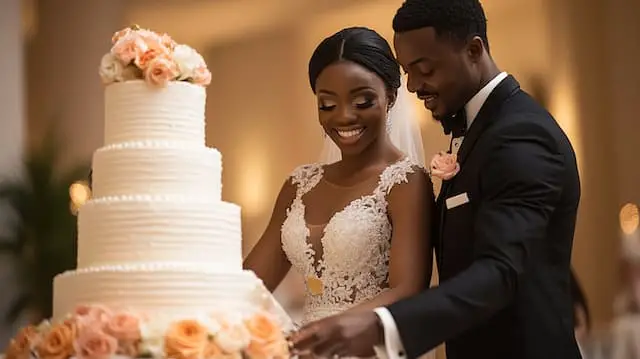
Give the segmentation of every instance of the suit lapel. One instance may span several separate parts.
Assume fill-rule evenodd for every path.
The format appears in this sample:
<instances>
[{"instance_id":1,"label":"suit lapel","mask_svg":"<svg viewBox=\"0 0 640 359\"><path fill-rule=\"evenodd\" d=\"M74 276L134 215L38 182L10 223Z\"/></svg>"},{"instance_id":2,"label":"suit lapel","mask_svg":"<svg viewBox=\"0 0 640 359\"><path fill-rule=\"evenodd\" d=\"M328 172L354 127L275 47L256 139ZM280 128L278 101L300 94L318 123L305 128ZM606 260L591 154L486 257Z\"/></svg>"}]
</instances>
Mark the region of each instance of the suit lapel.
<instances>
[{"instance_id":1,"label":"suit lapel","mask_svg":"<svg viewBox=\"0 0 640 359\"><path fill-rule=\"evenodd\" d=\"M461 168L478 139L486 127L496 118L496 114L503 103L521 89L520 86L513 76L509 75L492 91L478 113L476 117L473 121L461 145L457 155Z\"/></svg>"},{"instance_id":2,"label":"suit lapel","mask_svg":"<svg viewBox=\"0 0 640 359\"><path fill-rule=\"evenodd\" d=\"M508 76L492 91L478 113L467 133L457 154L460 165L462 167L473 147L484 130L496 117L497 112L501 104L520 90L520 85L512 76ZM443 255L443 239L446 210L446 199L452 184L456 177L446 181L442 181L441 189L437 199L437 206L439 214L438 240L436 242L438 246L437 253L438 265L442 265Z\"/></svg>"}]
</instances>

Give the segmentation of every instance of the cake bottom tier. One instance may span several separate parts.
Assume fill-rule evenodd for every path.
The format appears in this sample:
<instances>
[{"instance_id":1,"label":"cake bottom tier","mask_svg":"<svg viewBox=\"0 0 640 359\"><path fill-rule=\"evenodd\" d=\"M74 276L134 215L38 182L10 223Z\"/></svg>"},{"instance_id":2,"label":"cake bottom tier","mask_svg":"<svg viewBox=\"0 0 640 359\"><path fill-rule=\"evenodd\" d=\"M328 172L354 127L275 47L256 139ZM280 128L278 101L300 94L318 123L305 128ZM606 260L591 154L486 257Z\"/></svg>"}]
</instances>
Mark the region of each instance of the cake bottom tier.
<instances>
[{"instance_id":1,"label":"cake bottom tier","mask_svg":"<svg viewBox=\"0 0 640 359\"><path fill-rule=\"evenodd\" d=\"M79 305L99 304L114 308L124 308L147 313L186 314L224 310L250 310L254 305L255 292L262 284L252 271L225 272L204 266L158 263L113 266L93 267L62 273L54 278L53 318L58 319L73 311Z\"/></svg>"}]
</instances>

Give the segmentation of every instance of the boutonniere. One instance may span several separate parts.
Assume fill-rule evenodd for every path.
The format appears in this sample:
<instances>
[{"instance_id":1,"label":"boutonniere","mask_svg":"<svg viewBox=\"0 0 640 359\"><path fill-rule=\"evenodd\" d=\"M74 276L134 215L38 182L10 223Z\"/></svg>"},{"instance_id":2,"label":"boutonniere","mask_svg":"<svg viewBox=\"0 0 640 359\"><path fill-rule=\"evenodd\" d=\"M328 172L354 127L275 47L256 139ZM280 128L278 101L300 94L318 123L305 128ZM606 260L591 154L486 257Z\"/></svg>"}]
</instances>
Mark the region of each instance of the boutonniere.
<instances>
[{"instance_id":1,"label":"boutonniere","mask_svg":"<svg viewBox=\"0 0 640 359\"><path fill-rule=\"evenodd\" d=\"M458 155L444 152L440 152L433 156L430 165L430 170L429 172L432 177L434 176L439 178L443 180L448 180L454 177L460 170L460 166L457 160L457 156Z\"/></svg>"}]
</instances>

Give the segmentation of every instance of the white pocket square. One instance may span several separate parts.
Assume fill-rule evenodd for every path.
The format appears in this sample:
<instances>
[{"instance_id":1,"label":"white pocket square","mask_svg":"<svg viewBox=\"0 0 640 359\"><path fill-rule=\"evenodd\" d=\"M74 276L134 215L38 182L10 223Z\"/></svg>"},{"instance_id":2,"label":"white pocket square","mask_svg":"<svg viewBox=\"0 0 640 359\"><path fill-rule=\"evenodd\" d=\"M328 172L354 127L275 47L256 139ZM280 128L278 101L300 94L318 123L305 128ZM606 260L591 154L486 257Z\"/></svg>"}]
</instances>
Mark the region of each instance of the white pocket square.
<instances>
[{"instance_id":1,"label":"white pocket square","mask_svg":"<svg viewBox=\"0 0 640 359\"><path fill-rule=\"evenodd\" d=\"M456 207L460 206L469 202L469 198L466 192L446 199L446 206L448 210Z\"/></svg>"}]
</instances>

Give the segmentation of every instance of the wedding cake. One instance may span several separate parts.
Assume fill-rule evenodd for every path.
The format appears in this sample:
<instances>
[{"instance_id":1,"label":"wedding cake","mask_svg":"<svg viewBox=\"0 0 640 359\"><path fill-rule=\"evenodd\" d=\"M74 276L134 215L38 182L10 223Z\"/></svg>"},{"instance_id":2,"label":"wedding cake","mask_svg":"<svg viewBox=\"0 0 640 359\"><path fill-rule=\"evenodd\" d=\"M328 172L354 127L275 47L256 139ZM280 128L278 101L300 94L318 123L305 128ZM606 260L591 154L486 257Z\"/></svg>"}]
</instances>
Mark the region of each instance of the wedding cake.
<instances>
[{"instance_id":1,"label":"wedding cake","mask_svg":"<svg viewBox=\"0 0 640 359\"><path fill-rule=\"evenodd\" d=\"M21 358L26 350L41 359L102 358L115 356L184 359L235 358L285 358L288 352L283 332L291 327L289 321L253 272L242 270L240 207L221 200L222 157L218 150L205 146L205 87L210 83L211 75L202 57L191 47L176 43L167 35L133 27L115 33L111 51L104 56L100 65L100 74L105 86L105 143L93 155L92 198L78 210L78 269L60 274L54 280L53 318L36 327L25 327L11 343L7 352L7 359Z\"/></svg>"}]
</instances>

